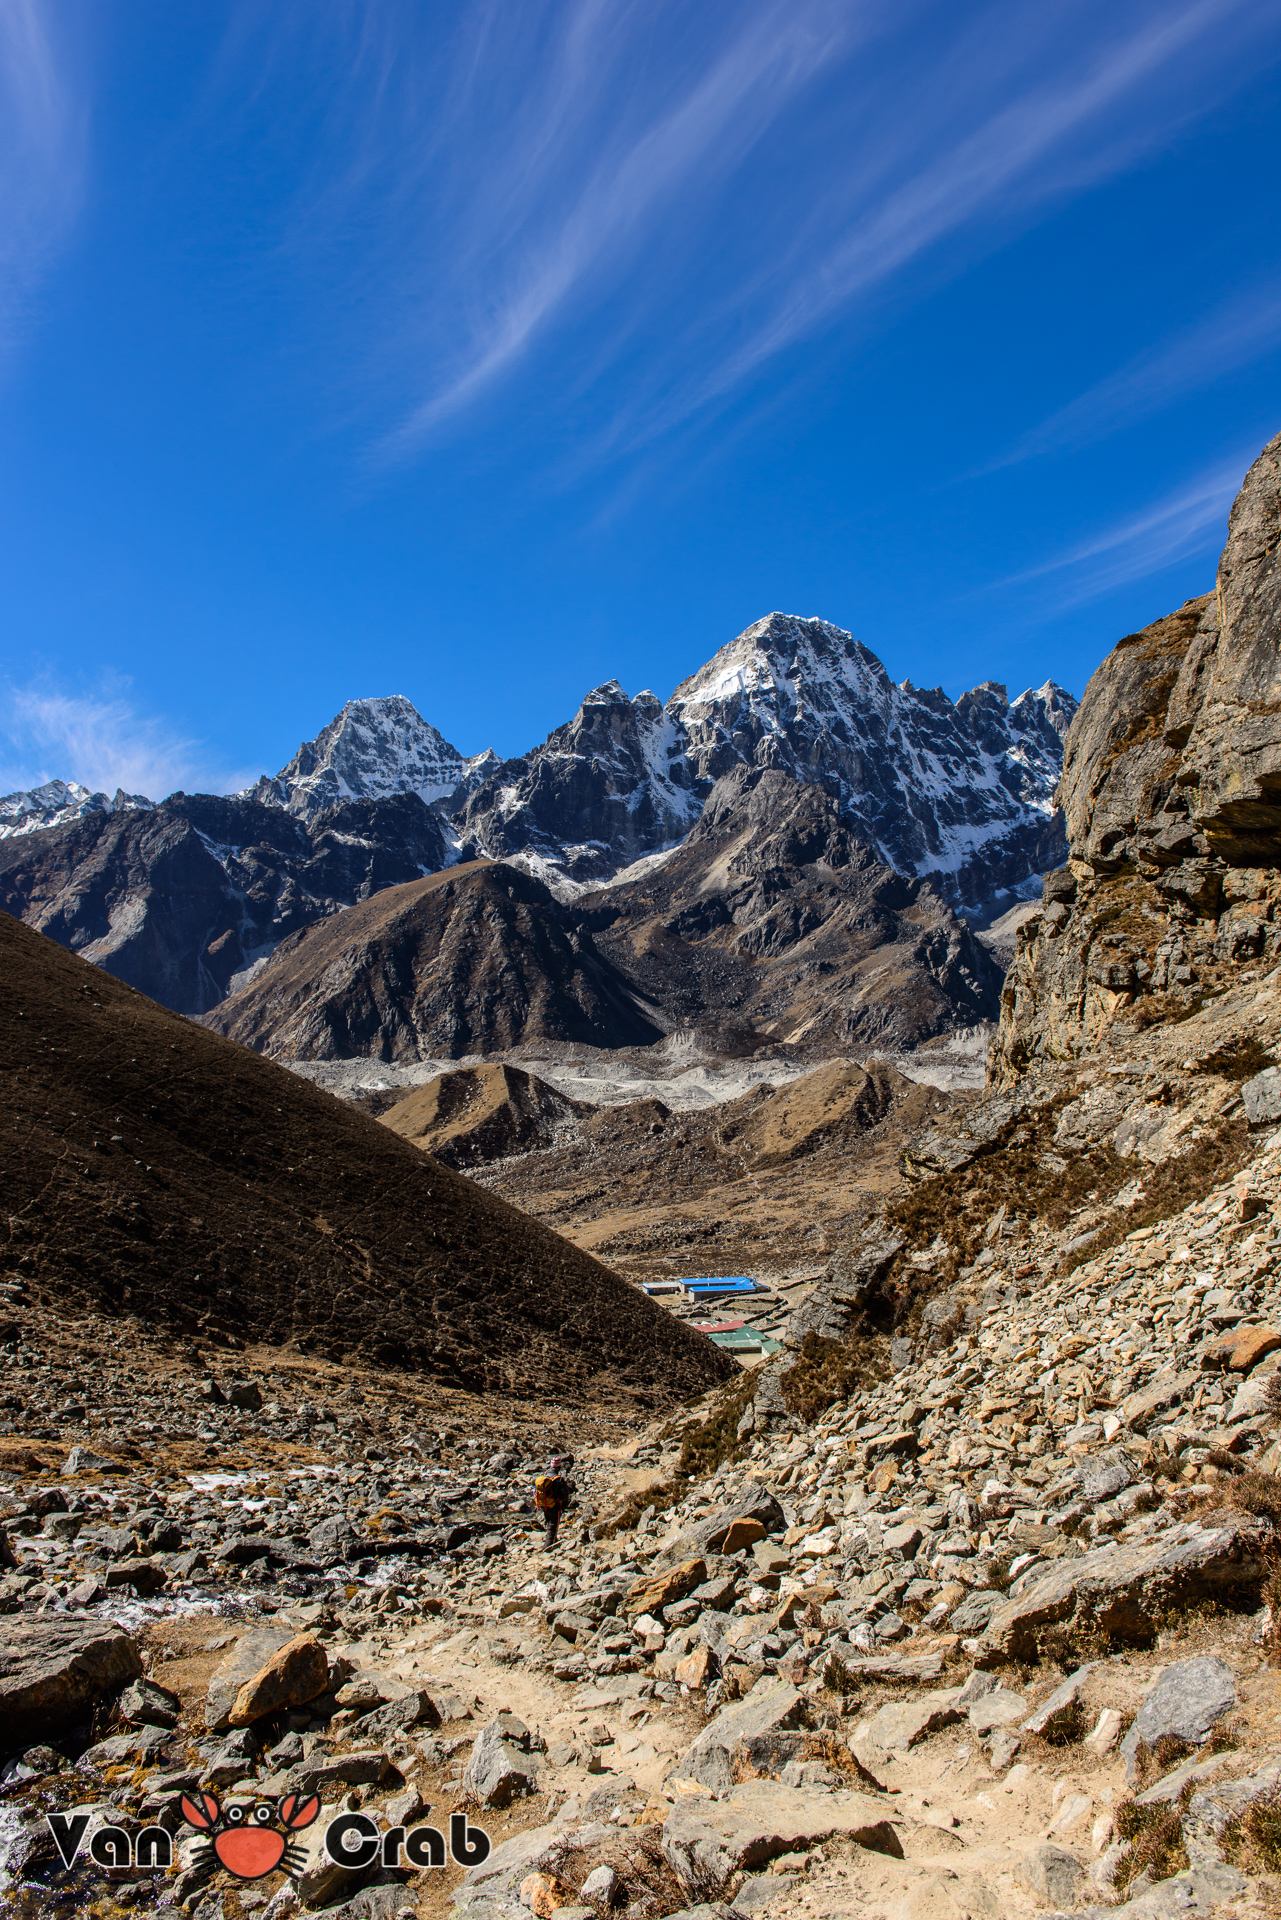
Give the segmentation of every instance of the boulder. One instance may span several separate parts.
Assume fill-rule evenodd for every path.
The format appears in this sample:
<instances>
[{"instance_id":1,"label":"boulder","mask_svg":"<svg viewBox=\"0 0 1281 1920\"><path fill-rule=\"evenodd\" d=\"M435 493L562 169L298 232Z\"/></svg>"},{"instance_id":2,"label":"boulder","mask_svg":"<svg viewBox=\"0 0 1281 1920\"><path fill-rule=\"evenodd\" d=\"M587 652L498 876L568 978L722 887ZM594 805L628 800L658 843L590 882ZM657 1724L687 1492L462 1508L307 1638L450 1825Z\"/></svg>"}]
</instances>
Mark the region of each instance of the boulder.
<instances>
[{"instance_id":1,"label":"boulder","mask_svg":"<svg viewBox=\"0 0 1281 1920\"><path fill-rule=\"evenodd\" d=\"M732 1782L731 1753L769 1736L804 1725L808 1710L804 1698L792 1684L765 1675L743 1700L724 1707L704 1729L672 1769L672 1776L696 1780L718 1792L727 1791Z\"/></svg>"},{"instance_id":2,"label":"boulder","mask_svg":"<svg viewBox=\"0 0 1281 1920\"><path fill-rule=\"evenodd\" d=\"M722 1534L712 1536L707 1543L709 1551L731 1555L739 1552L763 1539L768 1531L762 1520L749 1516L738 1516L729 1522Z\"/></svg>"},{"instance_id":3,"label":"boulder","mask_svg":"<svg viewBox=\"0 0 1281 1920\"><path fill-rule=\"evenodd\" d=\"M725 1545L737 1523L759 1523L759 1532L754 1526L739 1527L737 1536L744 1548L785 1525L783 1510L772 1494L756 1482L747 1480L733 1504L708 1517L689 1530L682 1538L701 1553L731 1552L737 1550Z\"/></svg>"},{"instance_id":4,"label":"boulder","mask_svg":"<svg viewBox=\"0 0 1281 1920\"><path fill-rule=\"evenodd\" d=\"M677 1566L637 1580L627 1592L624 1611L630 1616L653 1612L684 1598L707 1581L708 1572L705 1560L698 1556Z\"/></svg>"},{"instance_id":5,"label":"boulder","mask_svg":"<svg viewBox=\"0 0 1281 1920\"><path fill-rule=\"evenodd\" d=\"M304 1705L326 1691L329 1683L329 1669L325 1649L313 1635L303 1634L289 1641L277 1650L239 1690L228 1715L230 1727L245 1727L272 1712Z\"/></svg>"},{"instance_id":6,"label":"boulder","mask_svg":"<svg viewBox=\"0 0 1281 1920\"><path fill-rule=\"evenodd\" d=\"M137 1642L113 1622L85 1618L9 1616L0 1625L0 1749L11 1750L28 1746L39 1736L54 1734L88 1717L94 1708L143 1674Z\"/></svg>"},{"instance_id":7,"label":"boulder","mask_svg":"<svg viewBox=\"0 0 1281 1920\"><path fill-rule=\"evenodd\" d=\"M501 1713L476 1737L464 1776L464 1786L475 1794L484 1807L505 1808L518 1795L534 1791L537 1783L538 1756L530 1751L530 1733L513 1714Z\"/></svg>"},{"instance_id":8,"label":"boulder","mask_svg":"<svg viewBox=\"0 0 1281 1920\"><path fill-rule=\"evenodd\" d=\"M1266 1567L1263 1531L1245 1516L1220 1511L1201 1520L1171 1526L1152 1542L1102 1547L1077 1559L1057 1561L1016 1597L1010 1597L994 1612L982 1639L988 1657L1001 1656L1020 1662L1035 1659L1039 1637L1045 1629L1070 1623L1074 1629L1098 1629L1118 1641L1149 1642L1170 1607L1187 1607L1204 1600L1256 1601Z\"/></svg>"},{"instance_id":9,"label":"boulder","mask_svg":"<svg viewBox=\"0 0 1281 1920\"><path fill-rule=\"evenodd\" d=\"M697 1648L676 1665L673 1676L676 1682L693 1690L701 1690L720 1675L720 1662L713 1648L706 1644Z\"/></svg>"},{"instance_id":10,"label":"boulder","mask_svg":"<svg viewBox=\"0 0 1281 1920\"><path fill-rule=\"evenodd\" d=\"M1222 1660L1214 1656L1201 1656L1166 1667L1149 1690L1121 1746L1129 1780L1136 1778L1138 1749L1141 1742L1151 1746L1167 1734L1199 1745L1237 1702L1233 1673Z\"/></svg>"},{"instance_id":11,"label":"boulder","mask_svg":"<svg viewBox=\"0 0 1281 1920\"><path fill-rule=\"evenodd\" d=\"M968 1707L968 1720L971 1731L979 1735L1015 1725L1026 1713L1028 1703L1024 1697L999 1685Z\"/></svg>"},{"instance_id":12,"label":"boulder","mask_svg":"<svg viewBox=\"0 0 1281 1920\"><path fill-rule=\"evenodd\" d=\"M133 1682L121 1695L117 1704L120 1716L136 1724L146 1724L164 1728L173 1728L177 1723L181 1704L178 1696L153 1682L144 1679Z\"/></svg>"},{"instance_id":13,"label":"boulder","mask_svg":"<svg viewBox=\"0 0 1281 1920\"><path fill-rule=\"evenodd\" d=\"M928 1692L914 1700L885 1703L859 1730L859 1740L886 1750L910 1748L930 1733L965 1718L965 1710L958 1704L959 1688Z\"/></svg>"},{"instance_id":14,"label":"boulder","mask_svg":"<svg viewBox=\"0 0 1281 1920\"><path fill-rule=\"evenodd\" d=\"M437 1727L441 1724L441 1715L430 1694L425 1689L414 1689L385 1702L361 1720L359 1728L360 1737L385 1740L400 1732L422 1725Z\"/></svg>"},{"instance_id":15,"label":"boulder","mask_svg":"<svg viewBox=\"0 0 1281 1920\"><path fill-rule=\"evenodd\" d=\"M1085 1869L1072 1853L1063 1848L1048 1843L1036 1847L1017 1864L1014 1870L1014 1878L1031 1893L1039 1906L1057 1909L1069 1909L1076 1905L1086 1879Z\"/></svg>"},{"instance_id":16,"label":"boulder","mask_svg":"<svg viewBox=\"0 0 1281 1920\"><path fill-rule=\"evenodd\" d=\"M692 1891L723 1890L734 1873L761 1867L779 1855L811 1847L838 1836L876 1852L902 1859L903 1849L884 1800L866 1793L783 1788L771 1782L752 1782L736 1788L719 1801L675 1806L661 1830L664 1858L683 1885Z\"/></svg>"},{"instance_id":17,"label":"boulder","mask_svg":"<svg viewBox=\"0 0 1281 1920\"><path fill-rule=\"evenodd\" d=\"M1281 1068L1270 1067L1243 1083L1240 1090L1247 1120L1251 1126L1270 1124L1281 1118Z\"/></svg>"},{"instance_id":18,"label":"boulder","mask_svg":"<svg viewBox=\"0 0 1281 1920\"><path fill-rule=\"evenodd\" d=\"M1072 1674L1030 1715L1023 1721L1020 1731L1027 1734L1039 1735L1044 1734L1047 1728L1057 1715L1076 1703L1087 1679L1096 1663L1090 1662L1080 1667Z\"/></svg>"},{"instance_id":19,"label":"boulder","mask_svg":"<svg viewBox=\"0 0 1281 1920\"><path fill-rule=\"evenodd\" d=\"M261 1627L246 1633L226 1655L215 1670L209 1681L205 1711L206 1727L212 1731L226 1731L230 1726L230 1715L240 1692L294 1636L287 1631L277 1628Z\"/></svg>"}]
</instances>

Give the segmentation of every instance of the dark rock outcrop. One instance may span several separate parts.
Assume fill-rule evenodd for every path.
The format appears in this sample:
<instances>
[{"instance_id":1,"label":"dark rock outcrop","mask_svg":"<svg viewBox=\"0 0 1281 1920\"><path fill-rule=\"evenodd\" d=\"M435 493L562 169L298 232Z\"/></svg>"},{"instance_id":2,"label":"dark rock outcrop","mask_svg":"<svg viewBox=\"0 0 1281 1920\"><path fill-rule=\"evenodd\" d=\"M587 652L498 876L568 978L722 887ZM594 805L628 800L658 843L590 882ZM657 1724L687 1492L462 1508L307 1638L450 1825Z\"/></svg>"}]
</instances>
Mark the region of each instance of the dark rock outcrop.
<instances>
[{"instance_id":1,"label":"dark rock outcrop","mask_svg":"<svg viewBox=\"0 0 1281 1920\"><path fill-rule=\"evenodd\" d=\"M681 732L652 693L642 692L631 700L615 679L589 693L572 721L553 732L539 749L496 767L471 795L457 820L460 833L498 859L521 854L530 865L578 881L601 881L637 859L680 839L697 818L709 783L691 776Z\"/></svg>"},{"instance_id":2,"label":"dark rock outcrop","mask_svg":"<svg viewBox=\"0 0 1281 1920\"><path fill-rule=\"evenodd\" d=\"M642 878L584 898L580 905L600 948L674 1024L697 1024L713 1013L792 1045L813 1048L882 1041L904 1044L995 1014L1001 979L988 953L930 884L892 872L853 832L825 788L778 771L739 767L718 780L691 835L667 861Z\"/></svg>"}]
</instances>

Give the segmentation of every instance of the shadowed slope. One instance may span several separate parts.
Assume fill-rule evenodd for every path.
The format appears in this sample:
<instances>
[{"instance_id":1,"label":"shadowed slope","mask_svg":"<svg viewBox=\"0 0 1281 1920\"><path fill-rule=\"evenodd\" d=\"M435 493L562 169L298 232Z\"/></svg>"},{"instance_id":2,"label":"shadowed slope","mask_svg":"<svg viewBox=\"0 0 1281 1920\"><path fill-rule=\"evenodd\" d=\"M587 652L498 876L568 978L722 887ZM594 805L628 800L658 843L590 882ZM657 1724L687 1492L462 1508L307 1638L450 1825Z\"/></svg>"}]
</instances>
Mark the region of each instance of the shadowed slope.
<instances>
[{"instance_id":1,"label":"shadowed slope","mask_svg":"<svg viewBox=\"0 0 1281 1920\"><path fill-rule=\"evenodd\" d=\"M0 1172L5 1198L0 1247L40 1302L51 1306L83 1299L182 1330L205 1324L250 1341L304 1341L329 1353L415 1368L449 1385L565 1398L621 1392L655 1403L698 1392L732 1369L709 1342L670 1319L598 1262L361 1114L290 1073L164 1009L5 915L0 915L0 957L7 989L0 1010Z\"/></svg>"}]
</instances>

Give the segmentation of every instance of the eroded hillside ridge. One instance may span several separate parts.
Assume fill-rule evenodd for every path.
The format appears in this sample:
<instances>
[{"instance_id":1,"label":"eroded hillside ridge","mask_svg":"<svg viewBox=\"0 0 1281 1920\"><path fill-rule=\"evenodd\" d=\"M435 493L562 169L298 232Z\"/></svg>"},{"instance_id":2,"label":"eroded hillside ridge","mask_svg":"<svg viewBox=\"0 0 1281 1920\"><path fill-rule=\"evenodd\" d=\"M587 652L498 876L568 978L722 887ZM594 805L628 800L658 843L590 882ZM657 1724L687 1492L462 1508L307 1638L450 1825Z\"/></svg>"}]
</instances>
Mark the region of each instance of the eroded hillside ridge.
<instances>
[{"instance_id":1,"label":"eroded hillside ridge","mask_svg":"<svg viewBox=\"0 0 1281 1920\"><path fill-rule=\"evenodd\" d=\"M1233 507L1214 591L1121 641L1092 677L1068 736L1059 795L1071 848L1067 866L1045 880L1043 911L1024 926L1005 990L992 1064L997 1080L1009 1080L1035 1059L1080 1058L1107 1036L1113 1045L1153 1022L1184 1017L1254 963L1281 953L1281 579L1276 562L1281 523L1281 439L1278 434L1251 467Z\"/></svg>"},{"instance_id":2,"label":"eroded hillside ridge","mask_svg":"<svg viewBox=\"0 0 1281 1920\"><path fill-rule=\"evenodd\" d=\"M388 1129L270 1063L157 1006L7 916L0 914L0 957L7 988L0 1010L0 1043L6 1067L0 1135L0 1267L48 1313L95 1309L139 1317L178 1344L202 1330L406 1370L451 1387L498 1393L612 1394L675 1398L727 1376L731 1364L700 1335L669 1320L644 1296L569 1242L419 1152Z\"/></svg>"},{"instance_id":3,"label":"eroded hillside ridge","mask_svg":"<svg viewBox=\"0 0 1281 1920\"><path fill-rule=\"evenodd\" d=\"M1051 682L1010 702L1002 685L987 681L953 702L942 692L893 683L879 659L849 633L829 622L773 613L754 623L678 687L664 707L648 690L630 699L616 680L589 693L574 719L532 752L498 766L474 791L459 818L460 831L493 856L520 859L551 878L600 883L629 863L678 842L694 823L714 783L737 768L772 769L825 788L854 832L883 863L906 875L931 879L954 906L976 906L1061 859L1065 841L1051 798L1075 701Z\"/></svg>"},{"instance_id":4,"label":"eroded hillside ridge","mask_svg":"<svg viewBox=\"0 0 1281 1920\"><path fill-rule=\"evenodd\" d=\"M416 795L403 793L378 801L344 801L306 822L252 800L178 793L154 808L92 809L70 822L0 841L0 908L175 1011L194 1016L218 1004L287 934L384 889L438 870L450 859L440 820Z\"/></svg>"}]
</instances>

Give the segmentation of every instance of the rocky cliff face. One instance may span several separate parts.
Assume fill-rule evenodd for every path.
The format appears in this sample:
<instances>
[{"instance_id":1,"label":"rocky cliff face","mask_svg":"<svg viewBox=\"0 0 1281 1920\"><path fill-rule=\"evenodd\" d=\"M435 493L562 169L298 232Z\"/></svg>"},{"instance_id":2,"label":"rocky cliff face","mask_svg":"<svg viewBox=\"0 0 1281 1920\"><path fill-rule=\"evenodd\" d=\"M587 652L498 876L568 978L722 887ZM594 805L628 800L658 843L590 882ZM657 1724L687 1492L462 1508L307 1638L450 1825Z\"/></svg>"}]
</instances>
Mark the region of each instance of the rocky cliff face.
<instances>
[{"instance_id":1,"label":"rocky cliff face","mask_svg":"<svg viewBox=\"0 0 1281 1920\"><path fill-rule=\"evenodd\" d=\"M687 832L715 781L736 768L769 769L821 787L879 861L915 878L927 878L954 906L976 907L1022 885L1064 856L1065 841L1051 798L1075 701L1051 682L1010 702L999 683L986 682L954 703L941 691L893 684L877 656L832 623L774 613L750 627L677 688L664 709L649 692L631 701L615 681L591 693L573 721L524 758L505 763L470 797L459 829L487 853L520 860L551 880L605 880L636 859L671 845Z\"/></svg>"},{"instance_id":2,"label":"rocky cliff face","mask_svg":"<svg viewBox=\"0 0 1281 1920\"><path fill-rule=\"evenodd\" d=\"M71 824L14 836L0 845L0 907L176 1011L196 1015L223 1000L236 974L266 955L286 934L385 888L442 868L450 858L439 820L417 796L403 793L380 801L346 801L306 823L277 808L240 798L178 794L155 808L87 812Z\"/></svg>"},{"instance_id":3,"label":"rocky cliff face","mask_svg":"<svg viewBox=\"0 0 1281 1920\"><path fill-rule=\"evenodd\" d=\"M1188 1015L1258 960L1281 955L1281 585L1276 553L1281 530L1281 434L1251 467L1233 508L1215 590L1120 642L1091 679L1067 739L1060 792L1071 850L1068 866L1045 880L1044 911L1025 926L1006 986L992 1069L1008 1078L1034 1058L1079 1057L1110 1033Z\"/></svg>"},{"instance_id":4,"label":"rocky cliff face","mask_svg":"<svg viewBox=\"0 0 1281 1920\"><path fill-rule=\"evenodd\" d=\"M554 880L602 881L641 857L679 841L697 818L708 786L692 777L681 731L652 693L642 692L631 700L616 680L590 692L572 721L551 734L542 747L519 759L496 765L468 798L457 821L464 838L498 859L518 857L529 869Z\"/></svg>"},{"instance_id":5,"label":"rocky cliff face","mask_svg":"<svg viewBox=\"0 0 1281 1920\"><path fill-rule=\"evenodd\" d=\"M697 825L677 852L649 873L580 902L599 945L677 1025L728 1017L775 1041L808 1050L875 1041L907 1045L940 1031L996 1015L1001 977L986 951L931 884L899 874L877 859L844 820L837 801L819 784L799 782L783 771L739 766L716 781Z\"/></svg>"}]
</instances>

